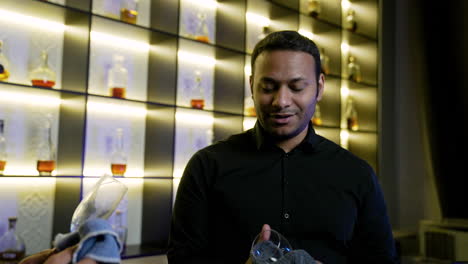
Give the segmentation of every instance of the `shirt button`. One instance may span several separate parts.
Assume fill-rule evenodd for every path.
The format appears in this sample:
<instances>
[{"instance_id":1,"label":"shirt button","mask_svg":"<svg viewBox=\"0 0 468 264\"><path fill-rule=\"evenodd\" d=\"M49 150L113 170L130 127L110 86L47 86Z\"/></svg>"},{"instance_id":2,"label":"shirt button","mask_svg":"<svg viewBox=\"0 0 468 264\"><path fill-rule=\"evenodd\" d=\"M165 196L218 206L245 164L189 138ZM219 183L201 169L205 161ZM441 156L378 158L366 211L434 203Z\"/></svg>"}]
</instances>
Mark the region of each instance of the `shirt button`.
<instances>
[{"instance_id":1,"label":"shirt button","mask_svg":"<svg viewBox=\"0 0 468 264\"><path fill-rule=\"evenodd\" d=\"M284 216L285 219L289 219L290 216L289 213L285 213Z\"/></svg>"}]
</instances>

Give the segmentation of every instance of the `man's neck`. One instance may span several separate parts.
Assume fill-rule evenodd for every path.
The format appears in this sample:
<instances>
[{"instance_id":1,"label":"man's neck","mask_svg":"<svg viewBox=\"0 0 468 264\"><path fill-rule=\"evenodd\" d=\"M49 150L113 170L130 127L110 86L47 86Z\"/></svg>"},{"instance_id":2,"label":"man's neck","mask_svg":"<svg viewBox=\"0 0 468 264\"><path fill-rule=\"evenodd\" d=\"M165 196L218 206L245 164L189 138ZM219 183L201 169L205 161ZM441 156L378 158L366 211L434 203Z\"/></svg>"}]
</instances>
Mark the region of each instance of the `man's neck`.
<instances>
[{"instance_id":1,"label":"man's neck","mask_svg":"<svg viewBox=\"0 0 468 264\"><path fill-rule=\"evenodd\" d=\"M301 132L297 135L295 137L284 140L282 140L275 142L275 145L279 147L285 151L287 153L288 153L302 142L306 136L308 132L308 126L306 126L306 128Z\"/></svg>"}]
</instances>

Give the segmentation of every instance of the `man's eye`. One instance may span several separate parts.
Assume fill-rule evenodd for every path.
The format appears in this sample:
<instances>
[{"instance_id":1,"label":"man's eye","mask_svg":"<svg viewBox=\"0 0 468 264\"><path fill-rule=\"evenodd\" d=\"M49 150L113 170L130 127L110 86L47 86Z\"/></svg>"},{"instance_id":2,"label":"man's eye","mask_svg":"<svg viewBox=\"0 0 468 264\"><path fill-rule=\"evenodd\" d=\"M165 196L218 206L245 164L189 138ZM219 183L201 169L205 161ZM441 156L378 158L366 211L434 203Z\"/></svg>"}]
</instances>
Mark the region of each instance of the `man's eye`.
<instances>
[{"instance_id":1,"label":"man's eye","mask_svg":"<svg viewBox=\"0 0 468 264\"><path fill-rule=\"evenodd\" d=\"M290 88L293 92L294 91L298 92L304 90L305 86L303 85L291 85Z\"/></svg>"},{"instance_id":2,"label":"man's eye","mask_svg":"<svg viewBox=\"0 0 468 264\"><path fill-rule=\"evenodd\" d=\"M265 91L273 91L275 89L275 85L272 83L266 83L262 84L262 89Z\"/></svg>"}]
</instances>

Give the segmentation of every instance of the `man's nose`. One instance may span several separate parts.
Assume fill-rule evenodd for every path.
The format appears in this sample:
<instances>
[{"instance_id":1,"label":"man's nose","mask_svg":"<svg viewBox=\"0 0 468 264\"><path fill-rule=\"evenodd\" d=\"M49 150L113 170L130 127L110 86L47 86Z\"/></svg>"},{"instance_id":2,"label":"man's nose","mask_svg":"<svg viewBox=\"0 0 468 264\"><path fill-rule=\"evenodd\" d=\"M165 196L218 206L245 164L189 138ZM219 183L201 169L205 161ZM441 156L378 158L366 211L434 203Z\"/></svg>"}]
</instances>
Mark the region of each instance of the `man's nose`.
<instances>
[{"instance_id":1,"label":"man's nose","mask_svg":"<svg viewBox=\"0 0 468 264\"><path fill-rule=\"evenodd\" d=\"M285 108L290 106L291 104L291 92L288 86L286 85L281 85L275 94L273 100L272 105L281 108Z\"/></svg>"}]
</instances>

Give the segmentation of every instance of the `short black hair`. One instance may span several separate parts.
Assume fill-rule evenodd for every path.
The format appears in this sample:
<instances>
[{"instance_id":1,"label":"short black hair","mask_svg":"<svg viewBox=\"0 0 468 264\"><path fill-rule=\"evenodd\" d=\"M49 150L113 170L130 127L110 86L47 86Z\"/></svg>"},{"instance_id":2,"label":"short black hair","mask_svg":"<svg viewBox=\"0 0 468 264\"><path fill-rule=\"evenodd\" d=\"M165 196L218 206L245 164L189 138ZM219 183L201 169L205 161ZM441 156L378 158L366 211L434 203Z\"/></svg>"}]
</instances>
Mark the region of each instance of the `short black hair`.
<instances>
[{"instance_id":1,"label":"short black hair","mask_svg":"<svg viewBox=\"0 0 468 264\"><path fill-rule=\"evenodd\" d=\"M308 53L313 56L315 63L315 68L316 78L318 82L321 70L321 66L320 55L319 50L317 46L313 41L308 38L303 36L296 31L287 31L281 31L273 32L269 34L264 38L256 44L252 54L251 64L252 76L254 72L254 67L256 59L262 52L269 51L282 50L299 51Z\"/></svg>"}]
</instances>

